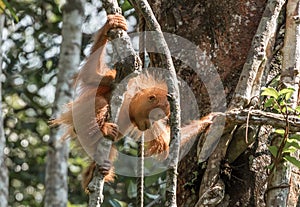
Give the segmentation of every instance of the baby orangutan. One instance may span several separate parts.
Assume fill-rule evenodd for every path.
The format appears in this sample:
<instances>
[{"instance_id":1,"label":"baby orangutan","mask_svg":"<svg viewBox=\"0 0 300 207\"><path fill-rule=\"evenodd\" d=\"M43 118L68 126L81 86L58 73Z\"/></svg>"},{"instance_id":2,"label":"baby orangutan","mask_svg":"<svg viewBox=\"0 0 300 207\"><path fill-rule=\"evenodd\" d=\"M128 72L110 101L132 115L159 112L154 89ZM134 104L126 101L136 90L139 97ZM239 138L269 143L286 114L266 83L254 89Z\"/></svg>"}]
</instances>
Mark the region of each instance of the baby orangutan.
<instances>
[{"instance_id":1,"label":"baby orangutan","mask_svg":"<svg viewBox=\"0 0 300 207\"><path fill-rule=\"evenodd\" d=\"M167 98L167 86L164 81L147 73L138 76L131 79L128 84L128 90L124 95L125 98L121 107L117 123L111 123L107 121L109 115L110 99L112 95L112 87L116 74L116 70L109 69L104 62L105 47L107 42L107 32L113 28L127 29L126 21L122 15L108 15L107 23L97 32L91 49L91 53L77 78L77 82L80 87L80 92L77 98L68 105L68 110L59 117L51 122L54 125L64 125L68 128L63 138L64 139L77 136L81 144L91 157L94 155L98 143L100 139L108 138L115 141L121 138L126 134L134 138L139 138L142 132L144 132L145 142L145 152L146 156L153 155L157 155L164 158L168 155L170 138L170 128L167 121L170 113L170 107ZM189 139L193 138L211 123L211 118L207 118L203 120L194 121L189 125L182 128L182 143L186 143ZM114 176L111 165L116 156L112 149L109 158L100 168L100 172L104 175L106 181L112 181ZM92 177L95 166L95 162L90 165L84 177L83 187L86 188Z\"/></svg>"},{"instance_id":2,"label":"baby orangutan","mask_svg":"<svg viewBox=\"0 0 300 207\"><path fill-rule=\"evenodd\" d=\"M67 131L62 139L78 136L85 150L91 152L88 154L93 154L96 149L97 142L104 137L108 138L114 141L133 131L145 131L149 129L155 130L156 133L146 132L145 139L149 140L148 151L146 148L146 155L159 154L167 152L169 147L169 129L155 126L154 122L168 117L170 112L169 105L167 98L167 88L165 83L156 80L148 74L142 75L129 83L128 87L132 92L125 95L125 99L121 109L118 124L107 122L108 116L109 104L112 92L112 84L116 75L116 70L109 69L104 63L103 58L107 41L107 32L113 28L120 28L127 31L126 21L122 15L109 15L106 23L97 33L93 45L91 49L91 53L77 78L77 83L80 87L80 94L74 101L68 104L68 110L59 117L51 122L54 125L66 125ZM109 161L101 167L101 173L105 176L105 180L109 181L113 180L113 175ZM90 175L95 166L94 162L86 173ZM100 130L102 136L95 137L94 131ZM87 111L91 111L90 105L94 105L94 112L88 115ZM109 158L111 162L115 157L115 153L112 152ZM85 187L89 183L90 178L83 182Z\"/></svg>"}]
</instances>

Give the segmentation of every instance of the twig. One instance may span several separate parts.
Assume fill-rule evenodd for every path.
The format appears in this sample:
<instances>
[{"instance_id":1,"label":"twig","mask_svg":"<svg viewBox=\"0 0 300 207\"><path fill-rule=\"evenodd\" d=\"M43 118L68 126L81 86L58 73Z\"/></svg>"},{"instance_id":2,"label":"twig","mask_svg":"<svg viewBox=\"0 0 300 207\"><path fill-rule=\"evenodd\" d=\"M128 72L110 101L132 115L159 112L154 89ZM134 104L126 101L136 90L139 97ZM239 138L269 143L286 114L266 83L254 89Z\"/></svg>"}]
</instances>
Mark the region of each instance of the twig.
<instances>
[{"instance_id":1,"label":"twig","mask_svg":"<svg viewBox=\"0 0 300 207\"><path fill-rule=\"evenodd\" d=\"M177 168L179 155L180 141L180 127L181 123L180 114L180 105L179 101L180 99L178 86L178 82L175 69L173 63L171 55L164 37L159 24L155 17L153 12L150 6L146 0L132 0L137 6L137 8L143 16L149 29L154 31L158 34L155 40L156 46L161 47L165 58L167 68L170 73L170 77L167 77L166 81L168 86L169 99L171 112L170 118L171 134L171 145L174 145L174 150L170 152L171 159L173 158L170 164L170 168L168 171L168 181L166 193L166 202L165 206L176 206L176 198L177 176Z\"/></svg>"}]
</instances>

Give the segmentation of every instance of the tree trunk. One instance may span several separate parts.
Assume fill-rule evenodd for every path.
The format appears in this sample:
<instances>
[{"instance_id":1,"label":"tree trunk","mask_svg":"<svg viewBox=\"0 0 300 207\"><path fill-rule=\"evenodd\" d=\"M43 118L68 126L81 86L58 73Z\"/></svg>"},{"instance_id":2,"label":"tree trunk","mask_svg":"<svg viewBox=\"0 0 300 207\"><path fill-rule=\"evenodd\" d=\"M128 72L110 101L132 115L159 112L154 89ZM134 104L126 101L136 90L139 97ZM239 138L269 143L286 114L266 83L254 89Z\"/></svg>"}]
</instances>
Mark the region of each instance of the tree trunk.
<instances>
[{"instance_id":1,"label":"tree trunk","mask_svg":"<svg viewBox=\"0 0 300 207\"><path fill-rule=\"evenodd\" d=\"M61 110L66 103L70 102L72 97L71 88L76 69L78 68L80 59L81 39L82 37L81 28L83 16L83 4L81 0L72 1L68 0L63 7L63 23L62 34L63 40L60 54L58 80L56 88L54 108L53 106L54 115L60 114ZM47 157L46 176L45 206L50 207L67 206L68 198L67 176L68 172L68 146L67 142L63 143L60 139L65 130L53 128L51 130L51 138L49 142L49 149Z\"/></svg>"},{"instance_id":2,"label":"tree trunk","mask_svg":"<svg viewBox=\"0 0 300 207\"><path fill-rule=\"evenodd\" d=\"M8 170L5 161L6 154L5 156L4 150L6 145L6 141L4 133L3 119L2 110L2 87L1 83L2 81L0 79L0 169L1 167L0 176L0 207L4 207L8 206L8 183L9 179ZM5 19L3 14L0 14L0 67L0 76L1 78L2 70L2 52L1 48L2 44L2 30L3 32L4 19Z\"/></svg>"},{"instance_id":3,"label":"tree trunk","mask_svg":"<svg viewBox=\"0 0 300 207\"><path fill-rule=\"evenodd\" d=\"M163 32L168 32L183 37L197 45L199 49L209 57L217 70L223 84L227 104L231 101L233 95L237 85L253 39L265 9L267 1L255 0L245 1L224 0L186 1L180 1L157 0L149 2L162 28ZM225 197L219 206L265 206L264 201L264 191L265 193L267 175L265 169L270 163L270 157L266 147L267 129L260 129L257 138L253 144L232 163L230 163L231 176L223 178L226 188ZM195 206L199 198L199 189L204 171L203 166L198 164L196 143L191 149L185 158L180 162L179 169L177 196L177 202L178 206ZM190 68L179 61L175 61L175 66L177 73L190 87L193 91L197 101L199 108L200 115L203 116L211 112L211 96L215 99L220 98L208 93L208 89L205 86L205 82L209 82L213 85L218 85L219 78L213 78L209 80L203 80ZM276 52L274 48L278 50L282 42L280 35L275 36L277 37L272 37L269 43L266 47L267 56L273 58L262 63L264 68L264 64L269 64L274 61L274 56ZM284 11L280 13L277 28L279 29L285 18ZM244 129L242 134L238 129L235 135L244 139L245 134ZM277 3L274 1L270 5L275 7ZM270 72L277 73L273 67ZM253 128L253 132L257 131L257 128ZM271 12L270 10L266 10L265 13ZM249 138L251 133L249 130L248 136ZM251 135L255 136L256 132Z\"/></svg>"}]
</instances>

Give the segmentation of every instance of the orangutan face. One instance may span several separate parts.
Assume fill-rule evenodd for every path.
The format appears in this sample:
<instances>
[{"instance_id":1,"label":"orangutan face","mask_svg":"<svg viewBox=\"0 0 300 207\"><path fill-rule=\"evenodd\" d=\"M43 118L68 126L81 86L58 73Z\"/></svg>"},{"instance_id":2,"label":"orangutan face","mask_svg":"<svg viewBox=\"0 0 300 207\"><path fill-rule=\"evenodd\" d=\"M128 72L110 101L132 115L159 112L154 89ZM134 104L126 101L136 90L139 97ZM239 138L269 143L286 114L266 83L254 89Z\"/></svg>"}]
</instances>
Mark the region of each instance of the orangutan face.
<instances>
[{"instance_id":1,"label":"orangutan face","mask_svg":"<svg viewBox=\"0 0 300 207\"><path fill-rule=\"evenodd\" d=\"M170 108L169 103L167 99L167 91L163 90L159 88L148 88L150 89L145 89L137 93L133 98L129 106L129 114L131 122L136 126L139 130L144 131L150 128L154 122L169 116L170 112Z\"/></svg>"}]
</instances>

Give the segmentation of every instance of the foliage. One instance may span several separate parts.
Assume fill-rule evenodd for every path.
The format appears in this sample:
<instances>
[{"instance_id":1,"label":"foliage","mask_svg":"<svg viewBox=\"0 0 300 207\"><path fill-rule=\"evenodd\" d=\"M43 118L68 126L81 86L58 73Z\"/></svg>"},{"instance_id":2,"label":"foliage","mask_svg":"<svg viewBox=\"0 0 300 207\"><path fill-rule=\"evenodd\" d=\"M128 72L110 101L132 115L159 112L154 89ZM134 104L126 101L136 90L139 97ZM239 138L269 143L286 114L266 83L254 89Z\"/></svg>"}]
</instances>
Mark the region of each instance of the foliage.
<instances>
[{"instance_id":1,"label":"foliage","mask_svg":"<svg viewBox=\"0 0 300 207\"><path fill-rule=\"evenodd\" d=\"M269 150L274 158L274 162L272 164L270 168L272 173L276 168L277 164L284 160L300 168L300 161L292 155L298 150L300 150L300 134L298 133L294 134L290 132L289 128L289 124L288 120L290 115L298 115L299 117L300 111L300 107L298 106L293 108L293 103L291 102L291 98L296 89L290 88L285 88L279 91L273 88L269 87L264 89L261 95L263 96L267 96L264 106L266 110L271 110L277 113L282 114L286 121L286 125L285 129L276 129L275 132L281 139L280 143L269 146Z\"/></svg>"},{"instance_id":2,"label":"foliage","mask_svg":"<svg viewBox=\"0 0 300 207\"><path fill-rule=\"evenodd\" d=\"M14 18L16 22L17 21L18 23L19 19L18 16L17 16L15 11L14 8L12 8L11 4L6 0L0 0L0 14L4 13L6 16Z\"/></svg>"},{"instance_id":3,"label":"foliage","mask_svg":"<svg viewBox=\"0 0 300 207\"><path fill-rule=\"evenodd\" d=\"M2 80L4 78L3 89L3 103L5 135L7 139L7 146L4 150L8 157L7 162L9 170L9 204L12 206L40 206L43 200L44 186L45 157L47 150L47 141L49 138L49 132L48 121L51 115L51 104L53 100L53 96L55 80L55 76L59 51L60 39L59 22L52 21L52 15L46 16L47 11L52 11L57 16L61 16L58 6L53 1L10 1L10 5L13 10L18 11L16 14L18 18L6 18L6 23L4 32L3 53L4 59ZM15 19L21 20L14 23Z\"/></svg>"}]
</instances>

